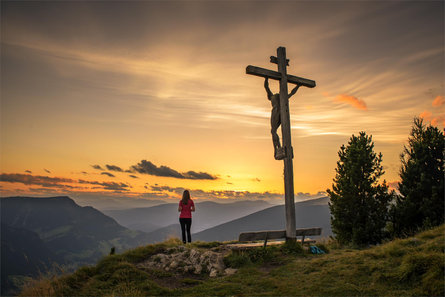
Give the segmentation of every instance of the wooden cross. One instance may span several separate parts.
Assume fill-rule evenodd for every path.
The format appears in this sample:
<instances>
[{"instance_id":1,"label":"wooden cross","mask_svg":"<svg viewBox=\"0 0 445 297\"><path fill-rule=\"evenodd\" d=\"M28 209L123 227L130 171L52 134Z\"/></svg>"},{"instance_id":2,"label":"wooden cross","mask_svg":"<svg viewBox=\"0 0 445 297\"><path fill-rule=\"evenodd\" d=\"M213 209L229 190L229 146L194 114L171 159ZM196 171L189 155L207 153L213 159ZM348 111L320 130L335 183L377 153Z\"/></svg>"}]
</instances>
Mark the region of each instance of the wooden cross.
<instances>
[{"instance_id":1,"label":"wooden cross","mask_svg":"<svg viewBox=\"0 0 445 297\"><path fill-rule=\"evenodd\" d=\"M293 150L291 144L290 115L289 116L288 88L287 83L290 83L311 88L315 87L316 85L315 81L287 74L287 69L285 68L289 65L289 61L286 57L286 51L284 47L279 47L277 50L277 57L273 56L270 57L270 62L278 65L278 72L262 68L249 65L246 69L246 74L249 74L266 78L276 79L280 81L280 110L283 145L285 156L283 160L284 164L285 203L286 215L286 240L296 240L296 225L295 214L294 193L293 170L293 165L292 161L293 157Z\"/></svg>"}]
</instances>

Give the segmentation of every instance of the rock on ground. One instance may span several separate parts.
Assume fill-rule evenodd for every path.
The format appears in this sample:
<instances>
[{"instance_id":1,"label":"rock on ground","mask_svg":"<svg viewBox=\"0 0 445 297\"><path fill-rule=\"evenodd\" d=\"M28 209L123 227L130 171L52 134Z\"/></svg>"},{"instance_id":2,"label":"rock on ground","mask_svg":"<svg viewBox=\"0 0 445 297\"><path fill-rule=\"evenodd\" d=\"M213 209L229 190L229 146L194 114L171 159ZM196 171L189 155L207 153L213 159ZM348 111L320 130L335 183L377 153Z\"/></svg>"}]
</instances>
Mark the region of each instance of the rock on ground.
<instances>
[{"instance_id":1,"label":"rock on ground","mask_svg":"<svg viewBox=\"0 0 445 297\"><path fill-rule=\"evenodd\" d=\"M142 268L154 268L172 272L187 273L192 273L198 275L205 273L212 277L235 274L237 270L235 269L225 267L223 259L228 250L221 249L203 250L195 248L188 248L181 246L167 249L164 253L155 254L146 260L138 264L137 267Z\"/></svg>"}]
</instances>

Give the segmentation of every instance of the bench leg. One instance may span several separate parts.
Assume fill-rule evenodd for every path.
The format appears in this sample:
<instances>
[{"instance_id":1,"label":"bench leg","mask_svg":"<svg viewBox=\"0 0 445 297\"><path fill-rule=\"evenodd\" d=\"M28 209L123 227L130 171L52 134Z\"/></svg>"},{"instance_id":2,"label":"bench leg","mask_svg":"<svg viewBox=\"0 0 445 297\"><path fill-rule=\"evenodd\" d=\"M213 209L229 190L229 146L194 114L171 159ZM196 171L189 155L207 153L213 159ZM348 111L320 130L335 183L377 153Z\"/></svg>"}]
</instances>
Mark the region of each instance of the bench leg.
<instances>
[{"instance_id":1,"label":"bench leg","mask_svg":"<svg viewBox=\"0 0 445 297\"><path fill-rule=\"evenodd\" d=\"M265 241L264 242L264 246L262 247L266 248L267 243L268 239L268 232L266 232Z\"/></svg>"}]
</instances>

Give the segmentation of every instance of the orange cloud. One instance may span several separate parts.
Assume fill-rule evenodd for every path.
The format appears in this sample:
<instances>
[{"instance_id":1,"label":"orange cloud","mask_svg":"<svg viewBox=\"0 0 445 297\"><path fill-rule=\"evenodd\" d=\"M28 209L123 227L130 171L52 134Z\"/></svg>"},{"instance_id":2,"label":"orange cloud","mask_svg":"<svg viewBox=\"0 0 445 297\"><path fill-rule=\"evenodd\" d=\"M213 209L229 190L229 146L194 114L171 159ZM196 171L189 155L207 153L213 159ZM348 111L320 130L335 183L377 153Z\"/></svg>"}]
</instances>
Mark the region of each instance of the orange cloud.
<instances>
[{"instance_id":1,"label":"orange cloud","mask_svg":"<svg viewBox=\"0 0 445 297\"><path fill-rule=\"evenodd\" d=\"M443 115L441 116L439 116L432 119L431 122L432 125L437 126L439 124L443 124L441 125L445 126L445 116Z\"/></svg>"},{"instance_id":2,"label":"orange cloud","mask_svg":"<svg viewBox=\"0 0 445 297\"><path fill-rule=\"evenodd\" d=\"M430 121L432 116L432 113L428 111L424 111L418 116L421 118L427 121Z\"/></svg>"},{"instance_id":3,"label":"orange cloud","mask_svg":"<svg viewBox=\"0 0 445 297\"><path fill-rule=\"evenodd\" d=\"M442 106L445 102L445 97L443 96L437 96L434 100L433 99L432 106L437 107Z\"/></svg>"},{"instance_id":4,"label":"orange cloud","mask_svg":"<svg viewBox=\"0 0 445 297\"><path fill-rule=\"evenodd\" d=\"M439 116L433 117L433 114L429 111L424 111L418 116L421 118L425 120L425 121L429 121L431 124L432 125L436 126L440 124L444 126L445 126L445 115L441 115Z\"/></svg>"},{"instance_id":5,"label":"orange cloud","mask_svg":"<svg viewBox=\"0 0 445 297\"><path fill-rule=\"evenodd\" d=\"M362 100L352 95L340 94L335 97L334 101L347 103L348 104L358 109L365 110L367 110L367 106L365 102Z\"/></svg>"}]
</instances>

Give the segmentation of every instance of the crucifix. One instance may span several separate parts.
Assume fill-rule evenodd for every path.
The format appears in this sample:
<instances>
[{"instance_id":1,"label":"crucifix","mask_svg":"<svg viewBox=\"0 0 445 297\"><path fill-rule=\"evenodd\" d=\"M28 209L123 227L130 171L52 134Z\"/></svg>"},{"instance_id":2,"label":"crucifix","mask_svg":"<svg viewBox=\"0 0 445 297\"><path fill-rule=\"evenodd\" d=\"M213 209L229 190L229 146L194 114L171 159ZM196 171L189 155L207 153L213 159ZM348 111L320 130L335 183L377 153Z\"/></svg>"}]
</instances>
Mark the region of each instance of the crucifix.
<instances>
[{"instance_id":1,"label":"crucifix","mask_svg":"<svg viewBox=\"0 0 445 297\"><path fill-rule=\"evenodd\" d=\"M268 97L272 104L271 124L274 147L274 155L275 159L284 161L285 206L286 214L286 241L295 240L296 236L296 224L295 215L294 192L293 169L293 150L291 144L290 115L289 114L289 100L290 96L294 95L300 86L312 88L316 86L315 81L287 74L286 66L289 66L289 61L286 57L286 51L284 47L277 48L277 56L270 56L270 62L278 65L278 72L250 65L246 69L246 74L264 77L265 81L264 85L266 89ZM273 95L269 88L268 81L269 78L280 81L280 93ZM283 144L281 145L276 131L281 123L282 130L282 140ZM296 86L288 95L288 83L296 84Z\"/></svg>"}]
</instances>

